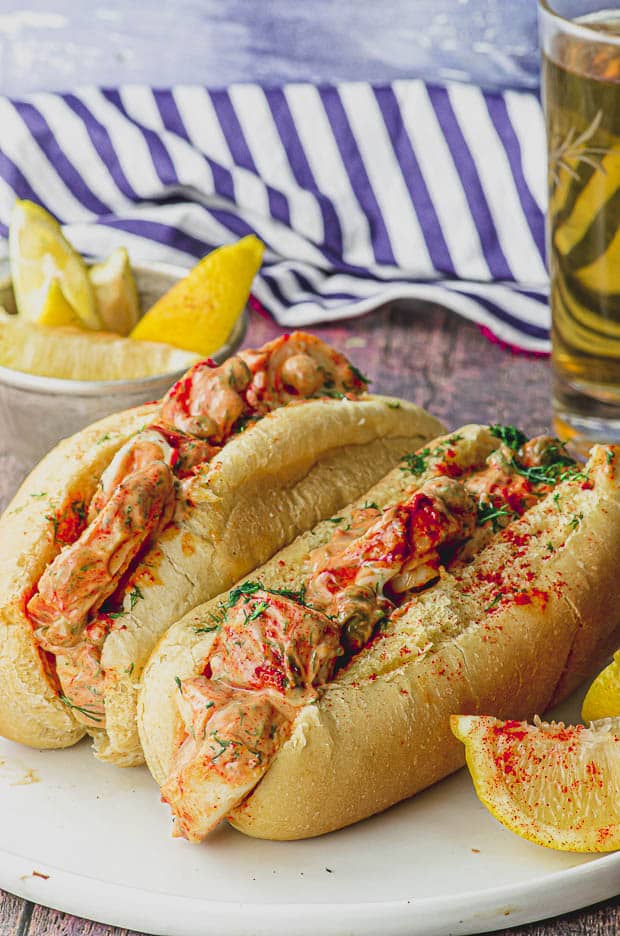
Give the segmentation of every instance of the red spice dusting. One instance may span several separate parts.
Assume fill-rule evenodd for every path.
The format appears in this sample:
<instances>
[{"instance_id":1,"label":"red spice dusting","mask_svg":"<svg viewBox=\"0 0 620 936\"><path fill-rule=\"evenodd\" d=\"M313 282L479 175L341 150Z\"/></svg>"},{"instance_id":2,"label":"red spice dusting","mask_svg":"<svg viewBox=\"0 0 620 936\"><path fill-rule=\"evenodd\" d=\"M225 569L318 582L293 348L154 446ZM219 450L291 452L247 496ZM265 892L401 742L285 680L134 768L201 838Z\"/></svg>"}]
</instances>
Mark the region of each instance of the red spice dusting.
<instances>
[{"instance_id":1,"label":"red spice dusting","mask_svg":"<svg viewBox=\"0 0 620 936\"><path fill-rule=\"evenodd\" d=\"M531 596L527 593L517 593L514 597L514 603L520 606L524 605L531 604Z\"/></svg>"},{"instance_id":2,"label":"red spice dusting","mask_svg":"<svg viewBox=\"0 0 620 936\"><path fill-rule=\"evenodd\" d=\"M549 593L539 588L535 587L530 590L531 599L539 602L542 608L545 608L549 600Z\"/></svg>"},{"instance_id":3,"label":"red spice dusting","mask_svg":"<svg viewBox=\"0 0 620 936\"><path fill-rule=\"evenodd\" d=\"M265 664L256 667L254 672L259 684L266 686L270 685L282 691L286 688L286 678L282 670L277 667Z\"/></svg>"},{"instance_id":4,"label":"red spice dusting","mask_svg":"<svg viewBox=\"0 0 620 936\"><path fill-rule=\"evenodd\" d=\"M443 475L452 478L458 477L463 474L463 469L455 462L444 462L440 462L435 465L435 469L439 475Z\"/></svg>"},{"instance_id":5,"label":"red spice dusting","mask_svg":"<svg viewBox=\"0 0 620 936\"><path fill-rule=\"evenodd\" d=\"M86 526L87 510L85 501L74 495L70 501L47 518L53 523L54 541L61 545L69 545L79 538Z\"/></svg>"},{"instance_id":6,"label":"red spice dusting","mask_svg":"<svg viewBox=\"0 0 620 936\"><path fill-rule=\"evenodd\" d=\"M192 535L188 532L184 532L182 536L181 541L182 551L184 555L189 556L193 555L195 551L194 541Z\"/></svg>"},{"instance_id":7,"label":"red spice dusting","mask_svg":"<svg viewBox=\"0 0 620 936\"><path fill-rule=\"evenodd\" d=\"M532 535L528 532L521 532L508 527L502 531L502 538L507 542L509 542L518 547L522 547L527 545Z\"/></svg>"},{"instance_id":8,"label":"red spice dusting","mask_svg":"<svg viewBox=\"0 0 620 936\"><path fill-rule=\"evenodd\" d=\"M162 579L144 566L138 568L132 577L128 581L127 589L134 585L144 586L157 585L163 584Z\"/></svg>"},{"instance_id":9,"label":"red spice dusting","mask_svg":"<svg viewBox=\"0 0 620 936\"><path fill-rule=\"evenodd\" d=\"M524 728L523 723L516 720L508 720L502 724L493 726L493 733L499 736L508 734L512 738L521 742L527 736L528 732L526 728Z\"/></svg>"}]
</instances>

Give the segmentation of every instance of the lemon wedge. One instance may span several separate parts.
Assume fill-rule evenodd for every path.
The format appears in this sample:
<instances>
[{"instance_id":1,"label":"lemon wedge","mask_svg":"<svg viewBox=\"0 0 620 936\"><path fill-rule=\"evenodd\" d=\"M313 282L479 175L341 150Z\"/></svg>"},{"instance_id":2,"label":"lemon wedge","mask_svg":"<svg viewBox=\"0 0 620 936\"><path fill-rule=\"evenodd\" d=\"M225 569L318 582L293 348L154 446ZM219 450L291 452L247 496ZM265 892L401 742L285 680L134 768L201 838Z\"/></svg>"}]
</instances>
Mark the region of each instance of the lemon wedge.
<instances>
[{"instance_id":1,"label":"lemon wedge","mask_svg":"<svg viewBox=\"0 0 620 936\"><path fill-rule=\"evenodd\" d=\"M52 281L57 280L64 296L87 328L97 329L102 326L96 311L95 298L84 261L64 237L59 224L48 212L31 201L23 200L15 203L10 221L9 234L9 253L14 293L19 314L28 321L37 321L43 311Z\"/></svg>"},{"instance_id":2,"label":"lemon wedge","mask_svg":"<svg viewBox=\"0 0 620 936\"><path fill-rule=\"evenodd\" d=\"M194 351L204 357L213 353L227 341L236 322L246 305L253 279L260 266L264 249L263 244L251 234L233 245L224 246L211 252L192 269L189 274L173 286L141 319L131 333L131 338L164 342Z\"/></svg>"},{"instance_id":3,"label":"lemon wedge","mask_svg":"<svg viewBox=\"0 0 620 936\"><path fill-rule=\"evenodd\" d=\"M588 722L608 717L620 717L620 650L614 656L613 662L602 671L595 679L589 689L584 700L582 710L582 717L584 721Z\"/></svg>"},{"instance_id":4,"label":"lemon wedge","mask_svg":"<svg viewBox=\"0 0 620 936\"><path fill-rule=\"evenodd\" d=\"M98 313L104 329L126 337L139 320L140 306L138 293L127 250L123 247L119 247L105 260L92 266L88 272L95 294Z\"/></svg>"},{"instance_id":5,"label":"lemon wedge","mask_svg":"<svg viewBox=\"0 0 620 936\"><path fill-rule=\"evenodd\" d=\"M620 849L620 719L606 719L590 727L538 722L534 725L513 721L503 722L488 716L451 716L451 727L455 736L465 744L467 763L479 798L495 818L508 828L530 841L554 849L579 852L603 852Z\"/></svg>"},{"instance_id":6,"label":"lemon wedge","mask_svg":"<svg viewBox=\"0 0 620 936\"><path fill-rule=\"evenodd\" d=\"M83 327L82 321L64 295L58 279L54 278L50 284L43 308L36 323L50 327L72 326L78 328Z\"/></svg>"},{"instance_id":7,"label":"lemon wedge","mask_svg":"<svg viewBox=\"0 0 620 936\"><path fill-rule=\"evenodd\" d=\"M11 369L48 377L81 380L128 380L185 370L201 358L197 355L162 343L138 342L113 334L69 327L51 327L20 321L18 316L1 316L0 321L0 365Z\"/></svg>"}]
</instances>

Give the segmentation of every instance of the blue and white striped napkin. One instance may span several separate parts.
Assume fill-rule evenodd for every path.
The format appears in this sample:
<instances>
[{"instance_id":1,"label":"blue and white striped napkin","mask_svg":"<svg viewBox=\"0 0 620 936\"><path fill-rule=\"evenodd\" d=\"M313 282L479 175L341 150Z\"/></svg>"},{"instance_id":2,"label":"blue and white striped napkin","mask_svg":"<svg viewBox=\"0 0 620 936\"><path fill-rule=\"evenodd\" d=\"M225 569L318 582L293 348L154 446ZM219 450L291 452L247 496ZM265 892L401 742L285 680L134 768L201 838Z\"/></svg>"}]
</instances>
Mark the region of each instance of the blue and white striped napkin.
<instances>
[{"instance_id":1,"label":"blue and white striped napkin","mask_svg":"<svg viewBox=\"0 0 620 936\"><path fill-rule=\"evenodd\" d=\"M164 260L188 264L217 245L254 231L267 245L266 262L253 290L257 299L283 326L292 327L360 315L391 299L414 298L440 303L480 325L487 333L521 350L549 351L548 285L544 257L544 216L546 193L544 126L538 96L524 92L487 93L466 84L439 86L408 79L387 84L345 83L334 86L295 84L269 89L246 83L218 91L190 85L157 91L142 85L103 90L89 87L67 94L37 93L18 100L0 97L0 235L5 239L13 198L30 198L44 205L66 225L69 238L83 253L101 255L124 243L134 260Z\"/></svg>"}]
</instances>

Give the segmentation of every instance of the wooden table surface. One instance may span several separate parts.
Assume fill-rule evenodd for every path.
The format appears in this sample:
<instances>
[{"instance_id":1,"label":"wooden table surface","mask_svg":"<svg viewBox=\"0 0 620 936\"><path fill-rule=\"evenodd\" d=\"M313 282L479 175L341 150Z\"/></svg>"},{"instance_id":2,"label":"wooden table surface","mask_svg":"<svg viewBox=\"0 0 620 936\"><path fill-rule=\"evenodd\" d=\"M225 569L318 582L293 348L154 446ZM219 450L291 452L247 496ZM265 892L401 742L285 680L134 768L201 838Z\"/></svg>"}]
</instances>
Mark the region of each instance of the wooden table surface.
<instances>
[{"instance_id":1,"label":"wooden table surface","mask_svg":"<svg viewBox=\"0 0 620 936\"><path fill-rule=\"evenodd\" d=\"M550 388L548 362L544 359L512 354L484 340L475 327L439 308L401 304L385 308L362 319L312 330L347 352L359 367L372 378L374 390L400 395L430 409L452 428L469 421L494 421L517 424L531 434L548 428L550 415L549 400ZM79 919L0 892L0 936L131 936L128 931ZM614 936L620 933L620 897L600 905L541 923L511 930L520 936ZM0 450L0 508L4 505L9 491L14 487L18 467L7 452ZM282 331L268 319L253 314L246 342L250 346L262 343Z\"/></svg>"}]
</instances>

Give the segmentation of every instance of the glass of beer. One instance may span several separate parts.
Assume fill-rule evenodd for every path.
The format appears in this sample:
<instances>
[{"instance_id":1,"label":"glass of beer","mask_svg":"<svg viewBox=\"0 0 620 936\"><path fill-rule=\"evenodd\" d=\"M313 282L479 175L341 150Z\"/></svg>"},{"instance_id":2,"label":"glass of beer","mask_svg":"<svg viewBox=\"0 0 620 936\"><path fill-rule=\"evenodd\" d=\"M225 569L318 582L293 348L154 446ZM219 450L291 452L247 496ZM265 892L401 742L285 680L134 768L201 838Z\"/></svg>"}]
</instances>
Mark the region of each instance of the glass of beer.
<instances>
[{"instance_id":1,"label":"glass of beer","mask_svg":"<svg viewBox=\"0 0 620 936\"><path fill-rule=\"evenodd\" d=\"M554 429L560 437L571 439L578 450L592 440L620 442L620 7L613 9L602 0L539 0L542 56L542 91L547 125L549 202L547 224L548 261L551 287L553 396Z\"/></svg>"}]
</instances>

